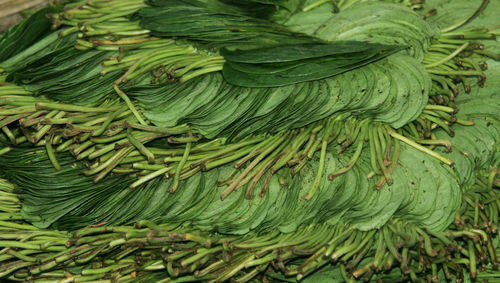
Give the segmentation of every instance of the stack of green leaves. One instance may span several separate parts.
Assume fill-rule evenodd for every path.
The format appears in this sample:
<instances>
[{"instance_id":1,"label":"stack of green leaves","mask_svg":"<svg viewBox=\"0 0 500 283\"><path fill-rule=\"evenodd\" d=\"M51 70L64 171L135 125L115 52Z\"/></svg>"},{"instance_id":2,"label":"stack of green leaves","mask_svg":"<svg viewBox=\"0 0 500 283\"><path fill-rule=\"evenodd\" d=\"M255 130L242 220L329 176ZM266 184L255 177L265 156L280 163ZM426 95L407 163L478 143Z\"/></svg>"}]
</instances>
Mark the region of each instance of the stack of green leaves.
<instances>
[{"instance_id":1,"label":"stack of green leaves","mask_svg":"<svg viewBox=\"0 0 500 283\"><path fill-rule=\"evenodd\" d=\"M432 8L446 10L446 3L398 3L406 1L253 1L94 0L74 2L40 11L0 37L0 176L0 220L0 278L15 281L73 282L109 282L276 281L317 280L332 281L377 280L395 281L488 279L498 277L498 217L500 206L500 105L496 91L499 74L497 31L491 28L498 2L463 3L466 13L451 21L434 16Z\"/></svg>"}]
</instances>

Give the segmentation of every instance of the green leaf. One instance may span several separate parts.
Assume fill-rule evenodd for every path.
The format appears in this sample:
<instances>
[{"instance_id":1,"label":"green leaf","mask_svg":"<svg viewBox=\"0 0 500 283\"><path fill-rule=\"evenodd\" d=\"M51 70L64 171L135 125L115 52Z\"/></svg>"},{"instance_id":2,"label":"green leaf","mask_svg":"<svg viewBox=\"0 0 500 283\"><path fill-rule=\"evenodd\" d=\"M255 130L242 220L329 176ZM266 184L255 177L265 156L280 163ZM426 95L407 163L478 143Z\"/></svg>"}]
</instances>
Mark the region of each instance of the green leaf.
<instances>
[{"instance_id":1,"label":"green leaf","mask_svg":"<svg viewBox=\"0 0 500 283\"><path fill-rule=\"evenodd\" d=\"M46 17L47 14L57 12L60 10L52 6L51 7L45 8L38 11L20 23L12 27L0 37L0 62L1 62L21 52L44 37L51 32L51 20Z\"/></svg>"},{"instance_id":2,"label":"green leaf","mask_svg":"<svg viewBox=\"0 0 500 283\"><path fill-rule=\"evenodd\" d=\"M340 41L327 44L290 45L250 50L238 50L232 51L222 50L221 54L227 59L223 69L224 79L234 85L249 87L271 87L282 86L296 83L324 79L357 68L384 58L402 49L403 47L372 44L365 42Z\"/></svg>"}]
</instances>

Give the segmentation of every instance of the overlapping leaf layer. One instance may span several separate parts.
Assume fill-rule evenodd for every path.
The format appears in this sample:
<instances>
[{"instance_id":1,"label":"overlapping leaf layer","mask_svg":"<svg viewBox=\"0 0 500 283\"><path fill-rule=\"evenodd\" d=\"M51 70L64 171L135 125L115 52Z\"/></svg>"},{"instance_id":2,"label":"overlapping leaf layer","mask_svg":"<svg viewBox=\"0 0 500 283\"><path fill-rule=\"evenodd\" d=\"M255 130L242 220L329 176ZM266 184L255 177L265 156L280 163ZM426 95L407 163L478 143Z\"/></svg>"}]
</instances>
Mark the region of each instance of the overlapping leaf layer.
<instances>
[{"instance_id":1,"label":"overlapping leaf layer","mask_svg":"<svg viewBox=\"0 0 500 283\"><path fill-rule=\"evenodd\" d=\"M469 13L451 23L415 1L257 1L207 0L191 1L155 0L98 0L74 2L40 11L0 37L0 178L0 213L0 278L16 281L86 282L96 280L124 282L261 281L352 281L357 279L398 281L439 280L498 277L498 225L500 202L500 105L497 93L499 70L495 29L462 27L479 14L479 23L487 23L498 3L485 1L469 7Z\"/></svg>"}]
</instances>

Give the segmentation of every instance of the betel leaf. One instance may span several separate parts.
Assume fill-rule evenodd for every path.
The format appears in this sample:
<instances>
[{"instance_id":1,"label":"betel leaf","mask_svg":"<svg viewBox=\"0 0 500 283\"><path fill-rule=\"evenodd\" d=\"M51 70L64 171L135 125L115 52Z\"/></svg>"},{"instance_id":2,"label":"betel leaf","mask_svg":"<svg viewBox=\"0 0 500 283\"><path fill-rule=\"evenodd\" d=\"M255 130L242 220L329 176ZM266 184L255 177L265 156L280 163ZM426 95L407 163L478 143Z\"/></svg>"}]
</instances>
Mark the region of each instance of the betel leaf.
<instances>
[{"instance_id":1,"label":"betel leaf","mask_svg":"<svg viewBox=\"0 0 500 283\"><path fill-rule=\"evenodd\" d=\"M25 49L23 50L17 50L20 52L15 55L10 57L4 61L0 62L0 68L1 68L9 72L13 72L21 69L41 59L48 54L52 54L58 50L64 50L69 46L73 46L76 38L76 35L59 38L59 31L54 31L46 35L42 38Z\"/></svg>"},{"instance_id":2,"label":"betel leaf","mask_svg":"<svg viewBox=\"0 0 500 283\"><path fill-rule=\"evenodd\" d=\"M267 19L274 16L277 12L283 10L288 13L295 8L294 1L282 0L224 0L225 3L240 7L245 10L245 13L254 17L259 18Z\"/></svg>"},{"instance_id":3,"label":"betel leaf","mask_svg":"<svg viewBox=\"0 0 500 283\"><path fill-rule=\"evenodd\" d=\"M342 41L328 44L324 43L277 46L266 48L259 48L251 50L241 50L231 51L224 49L220 52L226 59L223 69L223 73L225 80L232 84L247 87L269 87L282 86L302 82L317 80L333 76L382 59L404 48L400 46L375 44L364 42Z\"/></svg>"},{"instance_id":4,"label":"betel leaf","mask_svg":"<svg viewBox=\"0 0 500 283\"><path fill-rule=\"evenodd\" d=\"M181 84L163 84L143 86L128 86L123 89L131 98L138 101L143 107L143 113L151 122L159 126L172 127L179 124L187 123L206 137L211 138L222 136L237 140L253 134L272 133L282 130L302 127L340 112L345 112L361 118L370 118L381 122L388 123L384 116L391 118L391 126L398 127L415 119L427 102L431 84L429 76L418 61L406 55L398 54L335 76L322 80L291 84L285 87L262 88L249 88L237 86L227 83L219 73L193 79ZM261 64L231 63L235 66L243 66L255 73L262 72ZM401 84L409 85L399 91L392 74L394 70L405 73L398 76ZM272 64L286 67L289 62ZM395 69L394 64L403 66ZM410 93L411 98L404 100ZM400 109L405 109L404 116ZM400 108L394 107L397 102ZM405 100L404 105L399 104ZM315 60L321 62L321 58Z\"/></svg>"},{"instance_id":5,"label":"betel leaf","mask_svg":"<svg viewBox=\"0 0 500 283\"><path fill-rule=\"evenodd\" d=\"M140 20L141 27L150 30L153 35L164 37L174 37L183 38L194 42L206 48L233 46L239 46L240 48L270 46L286 43L301 43L314 41L314 38L291 31L285 27L269 20L275 10L273 6L252 1L243 3L239 2L214 0L210 1L193 1L151 0L147 2L151 6L139 10L137 15Z\"/></svg>"},{"instance_id":6,"label":"betel leaf","mask_svg":"<svg viewBox=\"0 0 500 283\"><path fill-rule=\"evenodd\" d=\"M287 6L287 1L285 0L243 0L237 2L246 3L254 3L267 4L280 6L285 7Z\"/></svg>"},{"instance_id":7,"label":"betel leaf","mask_svg":"<svg viewBox=\"0 0 500 283\"><path fill-rule=\"evenodd\" d=\"M337 41L330 43L314 43L295 45L281 45L270 47L259 48L250 50L229 50L224 47L221 51L221 55L227 60L232 62L249 63L269 63L288 62L319 57L339 55L348 55L359 52L369 52L376 49L390 48L391 47L380 44L369 44L365 42L351 41Z\"/></svg>"},{"instance_id":8,"label":"betel leaf","mask_svg":"<svg viewBox=\"0 0 500 283\"><path fill-rule=\"evenodd\" d=\"M341 8L340 12L336 13L333 3L328 2L313 9L299 12L294 14L283 24L294 31L311 35L327 41L349 40L377 42L378 43L404 45L408 46L405 52L416 58L422 59L425 50L429 47L431 42L439 33L439 29L429 24L417 13L401 5L379 1L357 1Z\"/></svg>"},{"instance_id":9,"label":"betel leaf","mask_svg":"<svg viewBox=\"0 0 500 283\"><path fill-rule=\"evenodd\" d=\"M0 62L5 60L19 53L41 39L46 35L51 32L51 20L45 16L49 13L57 12L58 8L52 6L38 11L17 25L12 27L0 37Z\"/></svg>"},{"instance_id":10,"label":"betel leaf","mask_svg":"<svg viewBox=\"0 0 500 283\"><path fill-rule=\"evenodd\" d=\"M115 53L108 51L91 50L83 51L76 49L70 45L56 49L52 51L44 50L40 53L48 52L46 55L41 57L37 60L10 73L7 79L18 84L22 84L26 90L38 94L42 93L46 96L57 100L69 103L83 104L95 102L113 92L112 83L121 76L121 71L114 71L103 77L100 73L104 67L100 63Z\"/></svg>"}]
</instances>

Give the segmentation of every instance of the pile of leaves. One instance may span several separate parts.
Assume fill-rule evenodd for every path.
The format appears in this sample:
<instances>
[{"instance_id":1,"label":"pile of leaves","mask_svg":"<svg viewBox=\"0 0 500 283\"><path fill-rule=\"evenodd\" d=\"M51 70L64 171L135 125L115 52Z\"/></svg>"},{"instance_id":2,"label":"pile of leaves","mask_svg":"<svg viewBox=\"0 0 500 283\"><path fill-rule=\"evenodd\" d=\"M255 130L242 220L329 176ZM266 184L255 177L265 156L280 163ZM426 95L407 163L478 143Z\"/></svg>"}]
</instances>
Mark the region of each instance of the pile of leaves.
<instances>
[{"instance_id":1,"label":"pile of leaves","mask_svg":"<svg viewBox=\"0 0 500 283\"><path fill-rule=\"evenodd\" d=\"M0 279L9 281L58 282L187 282L200 281L275 282L434 281L498 280L500 189L500 70L496 18L500 5L497 1L435 1L211 0L96 0L75 1L41 10L0 36L0 178Z\"/></svg>"}]
</instances>

